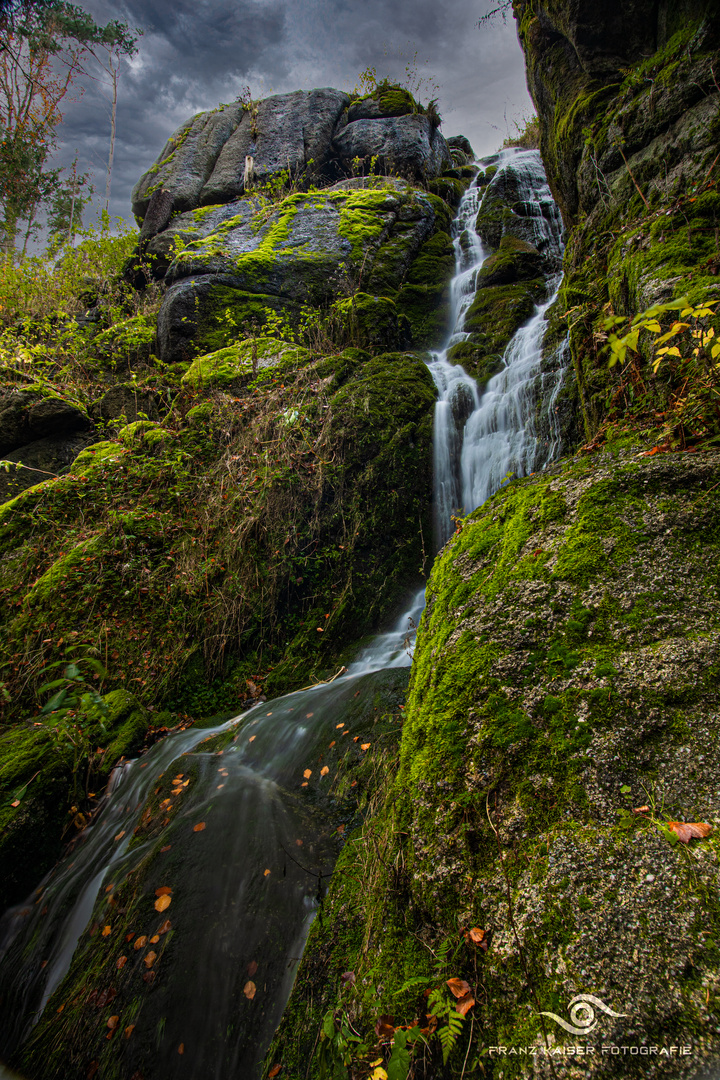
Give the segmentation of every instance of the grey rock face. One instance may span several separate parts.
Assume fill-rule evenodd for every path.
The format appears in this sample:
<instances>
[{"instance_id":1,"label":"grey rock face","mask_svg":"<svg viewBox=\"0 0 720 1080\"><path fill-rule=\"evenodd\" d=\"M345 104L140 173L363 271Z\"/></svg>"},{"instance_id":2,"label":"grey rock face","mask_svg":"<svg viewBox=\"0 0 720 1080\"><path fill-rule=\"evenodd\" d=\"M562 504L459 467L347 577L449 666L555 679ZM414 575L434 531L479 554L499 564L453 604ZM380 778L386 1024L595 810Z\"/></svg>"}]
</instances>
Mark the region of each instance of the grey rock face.
<instances>
[{"instance_id":1,"label":"grey rock face","mask_svg":"<svg viewBox=\"0 0 720 1080\"><path fill-rule=\"evenodd\" d=\"M144 218L153 192L162 188L172 193L174 210L184 210L198 205L199 195L212 172L221 150L243 117L244 107L238 102L199 114L185 122L169 139L155 164L139 180L132 191L132 209L137 218Z\"/></svg>"},{"instance_id":2,"label":"grey rock face","mask_svg":"<svg viewBox=\"0 0 720 1080\"><path fill-rule=\"evenodd\" d=\"M138 217L145 218L152 195L162 189L171 195L173 209L183 211L197 206L228 202L243 193L246 156L253 157L255 181L261 183L287 170L293 175L310 165L313 171L320 171L332 155L332 138L342 120L342 114L350 99L342 92L329 87L269 97L246 108L238 102L197 116L183 124L167 143L156 163L140 180L133 191L133 211Z\"/></svg>"},{"instance_id":3,"label":"grey rock face","mask_svg":"<svg viewBox=\"0 0 720 1080\"><path fill-rule=\"evenodd\" d=\"M375 157L380 168L386 168L411 177L433 178L452 165L451 155L444 139L426 116L421 113L378 119L360 119L348 124L335 138L334 145L344 166L349 169L356 158L366 161Z\"/></svg>"}]
</instances>

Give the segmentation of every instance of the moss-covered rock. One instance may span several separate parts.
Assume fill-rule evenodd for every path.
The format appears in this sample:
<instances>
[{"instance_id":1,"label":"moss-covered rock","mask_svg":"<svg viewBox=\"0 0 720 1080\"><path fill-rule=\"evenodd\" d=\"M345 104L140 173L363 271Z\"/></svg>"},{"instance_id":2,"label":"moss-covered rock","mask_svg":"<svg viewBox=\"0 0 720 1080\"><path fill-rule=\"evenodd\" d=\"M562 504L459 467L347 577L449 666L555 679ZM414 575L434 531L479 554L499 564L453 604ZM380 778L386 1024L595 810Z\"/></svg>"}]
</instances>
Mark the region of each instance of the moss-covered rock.
<instances>
[{"instance_id":1,"label":"moss-covered rock","mask_svg":"<svg viewBox=\"0 0 720 1080\"><path fill-rule=\"evenodd\" d=\"M230 386L241 380L247 381L262 368L277 367L279 371L297 369L310 361L311 355L308 350L289 342L267 337L259 337L255 339L247 339L229 347L196 358L182 377L181 382L183 386L199 389Z\"/></svg>"},{"instance_id":2,"label":"moss-covered rock","mask_svg":"<svg viewBox=\"0 0 720 1080\"><path fill-rule=\"evenodd\" d=\"M423 1006L422 994L451 976L467 979L475 1004L450 1056L447 1075L460 1075L465 1060L479 1058L488 1071L498 1068L491 1047L534 1046L560 1051L573 1040L538 1014L544 1010L564 1017L575 994L595 994L620 1017L598 1013L597 1042L609 1045L692 1045L692 1063L669 1053L612 1058L613 1077L686 1076L717 1068L720 1053L714 981L718 963L718 762L710 750L717 738L717 676L720 623L717 571L717 455L641 457L636 448L569 463L507 487L467 519L434 568L418 640L397 778L388 777L385 805L363 831L331 885L324 926L316 926L270 1061L281 1062L293 1080L304 1075L326 1010L342 1008L372 1049L381 1013L411 1025ZM712 827L709 837L687 850L667 825L671 821L706 822ZM429 1032L430 1053L416 1064L418 1076L436 1075L441 1039ZM582 1063L587 1077L609 1076L607 1062L599 1052ZM504 1056L504 1077L527 1076L523 1057ZM554 1059L555 1076L574 1077L574 1067L563 1055ZM484 930L483 949L460 930ZM344 971L354 971L354 990L339 979ZM546 1061L538 1075L551 1075Z\"/></svg>"},{"instance_id":3,"label":"moss-covered rock","mask_svg":"<svg viewBox=\"0 0 720 1080\"><path fill-rule=\"evenodd\" d=\"M605 9L565 11L545 1L515 5L526 60L528 81L538 108L542 153L550 183L571 233L567 245L561 306L568 319L579 406L586 437L593 438L609 420L636 418L647 429L662 414L671 414L685 376L666 367L655 379L647 341L633 360L632 376L609 367L604 347L607 315L630 318L653 305L684 297L699 301L720 296L719 264L715 242L718 202L716 166L719 93L713 73L718 69L720 39L714 6L701 0L688 0L654 9L633 4L618 8L610 19ZM682 430L676 438L681 444L688 433Z\"/></svg>"},{"instance_id":4,"label":"moss-covered rock","mask_svg":"<svg viewBox=\"0 0 720 1080\"><path fill-rule=\"evenodd\" d=\"M104 695L105 717L81 718L74 724L51 713L14 726L0 728L0 906L3 910L24 898L56 860L62 839L69 840L86 825L97 802L89 793L91 784L97 791L103 787L111 770L121 756L134 754L142 747L152 722L152 716L129 691L120 689ZM58 677L56 669L47 673L47 678Z\"/></svg>"}]
</instances>

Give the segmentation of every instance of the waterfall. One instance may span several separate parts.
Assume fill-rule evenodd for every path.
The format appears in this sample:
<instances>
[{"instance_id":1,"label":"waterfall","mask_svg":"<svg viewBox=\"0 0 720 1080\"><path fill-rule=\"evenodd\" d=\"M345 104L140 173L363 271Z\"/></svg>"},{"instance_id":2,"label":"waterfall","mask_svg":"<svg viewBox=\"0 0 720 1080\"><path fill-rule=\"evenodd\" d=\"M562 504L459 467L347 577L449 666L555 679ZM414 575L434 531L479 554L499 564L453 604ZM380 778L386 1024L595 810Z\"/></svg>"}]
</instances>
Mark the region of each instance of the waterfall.
<instances>
[{"instance_id":1,"label":"waterfall","mask_svg":"<svg viewBox=\"0 0 720 1080\"><path fill-rule=\"evenodd\" d=\"M332 748L367 737L363 709L371 712L379 684L411 663L414 634L425 599L421 589L394 628L376 637L340 679L264 703L216 728L179 731L152 747L144 757L118 766L99 814L28 900L0 919L0 1054L32 1043L34 1029L47 1004L58 1031L80 999L88 1012L111 1000L120 1018L114 1040L103 1029L88 1054L112 1053L122 1075L141 1074L149 1080L228 1080L236 1075L257 1080L261 1059L282 1014L323 886L332 870L342 840L326 823L343 809L328 793L327 765L338 766ZM473 378L447 358L452 345L468 338L463 323L475 296L478 272L488 254L474 226L484 191L474 183L462 198L454 228L456 271L451 287L451 332L444 347L428 363L438 391L434 432L434 500L438 548L453 532L452 513L468 513L500 486L509 471L521 476L540 467L559 452L560 435L554 412L562 374L563 346L550 375L541 371L541 349L546 315L559 283L550 279L547 298L508 344L501 368L481 395ZM549 194L538 152L503 151L495 160L498 170L513 168L521 208L539 250L560 256L560 219ZM172 817L165 822L159 792L164 777L179 777ZM550 438L541 446L533 418L539 389ZM99 948L100 935L112 961L96 972L90 962ZM156 911L157 888L171 890L167 913ZM158 959L136 945L147 937ZM86 1075L87 1063L72 1066L72 1075Z\"/></svg>"},{"instance_id":2,"label":"waterfall","mask_svg":"<svg viewBox=\"0 0 720 1080\"><path fill-rule=\"evenodd\" d=\"M561 277L557 272L548 277L548 298L537 306L532 318L516 332L505 350L502 369L491 378L481 396L475 382L462 367L448 361L450 347L470 337L463 329L466 315L475 296L478 271L489 254L474 227L483 192L473 184L462 198L454 226L456 273L451 286L451 332L443 349L433 354L429 367L438 391L434 428L434 496L436 543L439 548L453 532L452 514L467 514L480 505L501 486L510 473L519 477L539 469L558 454L560 439L555 409L562 378L564 351L558 351L551 376L541 374L542 348L547 312L557 297ZM562 223L547 184L539 152L507 150L479 165L497 164L498 173L511 168L518 201L535 246L545 255L551 268L559 265L562 251ZM533 413L539 395L552 435L549 445L539 445Z\"/></svg>"}]
</instances>

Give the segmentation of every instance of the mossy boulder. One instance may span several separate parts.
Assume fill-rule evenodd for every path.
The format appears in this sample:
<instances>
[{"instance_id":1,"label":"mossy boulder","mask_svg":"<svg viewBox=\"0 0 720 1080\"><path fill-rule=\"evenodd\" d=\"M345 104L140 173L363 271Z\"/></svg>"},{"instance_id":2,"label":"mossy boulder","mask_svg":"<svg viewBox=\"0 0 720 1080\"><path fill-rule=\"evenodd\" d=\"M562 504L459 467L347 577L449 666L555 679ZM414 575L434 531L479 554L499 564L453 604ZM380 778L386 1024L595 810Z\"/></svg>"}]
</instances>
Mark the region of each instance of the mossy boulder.
<instances>
[{"instance_id":1,"label":"mossy boulder","mask_svg":"<svg viewBox=\"0 0 720 1080\"><path fill-rule=\"evenodd\" d=\"M502 239L498 250L486 259L478 274L478 288L512 284L519 281L536 279L542 275L543 265L542 257L535 246L506 234Z\"/></svg>"},{"instance_id":2,"label":"mossy boulder","mask_svg":"<svg viewBox=\"0 0 720 1080\"><path fill-rule=\"evenodd\" d=\"M101 789L119 758L136 753L142 746L152 721L151 715L129 691L120 689L104 695L107 713L100 725L99 720L80 720L77 729L51 714L10 727L0 727L0 906L2 910L23 899L55 861L62 839L69 840L86 825L95 804L88 794L90 779L95 790ZM47 676L57 675L57 668Z\"/></svg>"},{"instance_id":3,"label":"mossy boulder","mask_svg":"<svg viewBox=\"0 0 720 1080\"><path fill-rule=\"evenodd\" d=\"M599 1041L606 1045L692 1045L692 1072L714 1073L720 1063L716 1002L709 991L720 961L718 761L711 751L718 737L717 672L720 661L720 605L717 579L720 454L642 457L637 447L570 462L506 487L466 520L433 568L415 656L397 776L386 781L386 800L338 867L324 906L323 924L315 926L272 1057L293 1080L303 1077L326 1009L348 1009L355 1030L369 1039L381 1014L393 1013L395 1023L413 1024L421 994L451 976L468 980L475 1016L452 1049L448 1069L459 1074L468 1055L492 1062L492 1046L551 1046L557 1053L575 1040L538 1015L543 1010L563 1017L576 994L595 994L618 1016L597 1011ZM687 1062L669 1052L654 1059L638 1052L612 1058L613 1077L688 1076ZM686 849L669 826L671 821L708 823L710 835ZM429 1076L442 1057L440 1038L432 1033L420 1075ZM590 1078L608 1076L606 1059L599 1053L584 1058L583 1073ZM501 1062L504 1077L526 1077L525 1059L506 1055ZM565 1057L556 1057L557 1076L575 1075ZM457 928L481 928L482 949ZM354 987L342 988L345 971L354 972Z\"/></svg>"},{"instance_id":4,"label":"mossy boulder","mask_svg":"<svg viewBox=\"0 0 720 1080\"><path fill-rule=\"evenodd\" d=\"M390 297L404 281L424 242L438 229L449 229L449 207L439 198L395 178L368 177L344 181L323 190L292 195L267 210L250 200L242 200L204 215L192 225L199 236L178 252L166 276L171 285L157 319L161 359L186 359L230 345L240 333L250 333L278 319L294 328L306 324L308 314L319 320L338 296L361 292Z\"/></svg>"},{"instance_id":5,"label":"mossy boulder","mask_svg":"<svg viewBox=\"0 0 720 1080\"><path fill-rule=\"evenodd\" d=\"M274 367L296 369L309 362L311 358L309 351L295 344L269 337L259 337L255 339L247 339L236 344L196 358L182 377L181 382L183 386L206 390L211 387L226 387L252 377L254 369Z\"/></svg>"}]
</instances>

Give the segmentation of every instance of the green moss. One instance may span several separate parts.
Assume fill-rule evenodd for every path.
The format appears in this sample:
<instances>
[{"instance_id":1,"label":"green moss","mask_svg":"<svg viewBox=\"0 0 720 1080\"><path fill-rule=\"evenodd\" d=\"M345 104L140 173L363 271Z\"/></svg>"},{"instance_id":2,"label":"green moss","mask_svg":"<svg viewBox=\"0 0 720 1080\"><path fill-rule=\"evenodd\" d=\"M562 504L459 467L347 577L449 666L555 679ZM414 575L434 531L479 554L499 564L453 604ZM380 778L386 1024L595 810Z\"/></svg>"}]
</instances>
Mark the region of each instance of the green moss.
<instances>
[{"instance_id":1,"label":"green moss","mask_svg":"<svg viewBox=\"0 0 720 1080\"><path fill-rule=\"evenodd\" d=\"M124 451L121 445L113 441L104 441L90 445L80 452L71 465L70 472L74 475L79 475L93 469L100 461L104 464L119 460Z\"/></svg>"},{"instance_id":2,"label":"green moss","mask_svg":"<svg viewBox=\"0 0 720 1080\"><path fill-rule=\"evenodd\" d=\"M483 384L499 368L507 343L518 328L533 315L536 303L544 296L545 286L542 277L519 283L489 286L478 291L467 313L463 329L471 335L468 341L452 347L448 358L463 363L467 370Z\"/></svg>"},{"instance_id":3,"label":"green moss","mask_svg":"<svg viewBox=\"0 0 720 1080\"><path fill-rule=\"evenodd\" d=\"M197 388L222 387L231 385L242 379L246 380L253 374L253 352L258 366L295 369L309 362L310 354L307 350L291 343L268 337L260 337L256 339L247 339L229 347L197 357L183 376L181 382L183 386Z\"/></svg>"}]
</instances>

